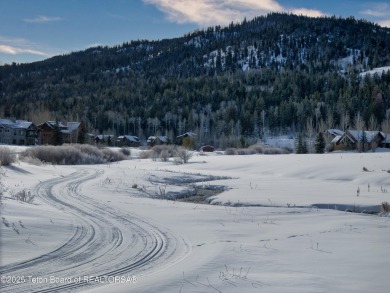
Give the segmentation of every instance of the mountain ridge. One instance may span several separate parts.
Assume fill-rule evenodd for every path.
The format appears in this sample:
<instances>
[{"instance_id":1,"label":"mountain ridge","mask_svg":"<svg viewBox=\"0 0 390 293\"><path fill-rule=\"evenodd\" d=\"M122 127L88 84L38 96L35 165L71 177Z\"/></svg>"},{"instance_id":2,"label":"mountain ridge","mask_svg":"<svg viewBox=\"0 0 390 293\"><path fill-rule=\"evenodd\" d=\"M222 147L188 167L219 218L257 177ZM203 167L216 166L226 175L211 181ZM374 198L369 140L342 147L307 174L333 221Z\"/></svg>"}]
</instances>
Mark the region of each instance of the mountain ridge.
<instances>
[{"instance_id":1,"label":"mountain ridge","mask_svg":"<svg viewBox=\"0 0 390 293\"><path fill-rule=\"evenodd\" d=\"M132 129L133 134L141 137L156 132L173 136L188 130L196 131L210 143L218 140L215 136L218 131L230 145L240 136L251 137L262 136L262 129L300 131L306 129L310 119L317 131L322 123L333 127L340 124L346 115L351 122L359 114L368 125L372 116L379 125L388 119L386 112L390 106L389 72L379 76L363 77L358 74L377 67L390 65L390 30L363 20L331 17L312 18L287 14L274 13L224 27L218 26L192 32L178 38L155 41L138 40L111 47L95 47L29 64L0 66L0 91L3 102L0 112L3 116L23 117L37 120L49 116L60 119L79 119L84 121L91 131L123 133ZM38 108L41 115L33 112Z\"/></svg>"}]
</instances>

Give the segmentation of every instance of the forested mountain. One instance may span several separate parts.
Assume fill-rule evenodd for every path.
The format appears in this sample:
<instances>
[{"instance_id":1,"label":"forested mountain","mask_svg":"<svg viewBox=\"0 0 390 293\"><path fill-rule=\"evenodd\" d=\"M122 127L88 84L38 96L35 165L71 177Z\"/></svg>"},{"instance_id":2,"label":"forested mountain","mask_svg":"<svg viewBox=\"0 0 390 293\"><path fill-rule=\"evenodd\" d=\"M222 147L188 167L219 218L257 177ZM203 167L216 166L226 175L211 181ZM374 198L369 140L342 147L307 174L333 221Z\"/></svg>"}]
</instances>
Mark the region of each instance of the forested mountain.
<instances>
[{"instance_id":1,"label":"forested mountain","mask_svg":"<svg viewBox=\"0 0 390 293\"><path fill-rule=\"evenodd\" d=\"M388 127L390 118L390 72L379 75L361 74L373 68L390 65L390 30L366 21L352 18L321 17L317 18L275 13L223 27L219 26L193 32L179 38L156 41L136 40L113 47L97 47L29 64L16 64L0 66L0 116L30 119L37 123L46 120L82 120L91 132L99 133L130 134L143 138L149 135L164 134L173 137L186 131L195 131L201 143L212 143L222 147L234 144L241 137L261 137L264 129L273 132L321 130L338 126L342 128L352 127L355 119L366 123L366 129Z\"/></svg>"}]
</instances>

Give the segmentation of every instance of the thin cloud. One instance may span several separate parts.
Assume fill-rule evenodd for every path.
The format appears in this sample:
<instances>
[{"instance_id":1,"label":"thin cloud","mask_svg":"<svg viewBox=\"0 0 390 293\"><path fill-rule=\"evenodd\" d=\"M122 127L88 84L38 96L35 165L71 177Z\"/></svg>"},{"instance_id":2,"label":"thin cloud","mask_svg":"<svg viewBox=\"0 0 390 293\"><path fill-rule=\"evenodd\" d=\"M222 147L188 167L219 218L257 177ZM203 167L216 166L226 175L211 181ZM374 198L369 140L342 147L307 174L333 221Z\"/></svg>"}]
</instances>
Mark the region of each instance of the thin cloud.
<instances>
[{"instance_id":1,"label":"thin cloud","mask_svg":"<svg viewBox=\"0 0 390 293\"><path fill-rule=\"evenodd\" d=\"M367 8L361 11L360 10L360 14L364 16L367 16L376 18L376 22L381 26L386 27L390 27L390 21L389 17L390 13L390 4L382 2L377 2L375 3L370 3L365 5L366 7Z\"/></svg>"},{"instance_id":2,"label":"thin cloud","mask_svg":"<svg viewBox=\"0 0 390 293\"><path fill-rule=\"evenodd\" d=\"M15 38L3 36L0 36L0 53L12 55L23 54L30 54L44 56L52 56L53 54L48 52L48 50L41 49L42 46L36 44L31 42L31 41L21 38Z\"/></svg>"},{"instance_id":3,"label":"thin cloud","mask_svg":"<svg viewBox=\"0 0 390 293\"><path fill-rule=\"evenodd\" d=\"M390 4L381 2L382 3L370 3L369 8L364 10L360 11L361 14L370 16L379 17L388 17L390 14Z\"/></svg>"},{"instance_id":4,"label":"thin cloud","mask_svg":"<svg viewBox=\"0 0 390 293\"><path fill-rule=\"evenodd\" d=\"M279 4L276 0L265 0L261 1L257 0L200 0L196 1L190 0L144 0L145 3L155 5L156 7L167 15L167 19L172 22L183 23L196 23L203 26L220 24L221 25L225 25L233 22L237 22L241 21L245 18L251 19L256 16L263 15L272 12L290 12L295 14L313 16L317 17L325 14L320 11L302 8L294 8L288 9Z\"/></svg>"},{"instance_id":5,"label":"thin cloud","mask_svg":"<svg viewBox=\"0 0 390 293\"><path fill-rule=\"evenodd\" d=\"M40 51L32 49L24 48L20 48L7 45L0 45L0 52L3 53L13 55L21 54L25 53L44 56L49 56L47 53Z\"/></svg>"},{"instance_id":6,"label":"thin cloud","mask_svg":"<svg viewBox=\"0 0 390 293\"><path fill-rule=\"evenodd\" d=\"M24 19L25 22L30 23L47 23L61 21L64 19L61 17L53 17L49 16L39 15L34 18L30 18Z\"/></svg>"}]
</instances>

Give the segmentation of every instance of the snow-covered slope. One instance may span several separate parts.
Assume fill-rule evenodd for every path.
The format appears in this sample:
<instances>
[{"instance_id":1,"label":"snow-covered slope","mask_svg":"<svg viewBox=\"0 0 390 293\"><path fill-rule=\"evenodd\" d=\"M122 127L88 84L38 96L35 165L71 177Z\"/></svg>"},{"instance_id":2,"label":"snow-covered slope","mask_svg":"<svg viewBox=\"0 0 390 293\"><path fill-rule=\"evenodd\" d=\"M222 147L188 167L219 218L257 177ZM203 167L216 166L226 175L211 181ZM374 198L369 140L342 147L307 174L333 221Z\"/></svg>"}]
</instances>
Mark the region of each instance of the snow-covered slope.
<instances>
[{"instance_id":1,"label":"snow-covered slope","mask_svg":"<svg viewBox=\"0 0 390 293\"><path fill-rule=\"evenodd\" d=\"M363 71L360 75L364 77L364 76L368 74L372 75L376 74L381 75L385 72L389 71L390 70L390 66L384 66L386 67L381 67L375 68L371 70L364 72Z\"/></svg>"},{"instance_id":2,"label":"snow-covered slope","mask_svg":"<svg viewBox=\"0 0 390 293\"><path fill-rule=\"evenodd\" d=\"M32 284L31 279L25 284L9 284L2 278L2 292L18 292L43 289L47 292L78 289L83 292L340 292L386 292L388 288L388 271L390 240L390 218L373 215L312 207L320 202L334 208L335 203L358 207L378 205L390 199L389 153L337 153L320 155L238 156L211 155L194 156L187 165L176 165L172 162L157 162L135 159L107 165L85 166L35 166L23 163L6 169L5 185L17 191L24 188L34 191L39 195L33 204L20 203L6 196L1 215L9 225L1 224L1 276L15 276L27 273L43 280L41 284ZM197 187L224 186L227 190L213 197L212 203L225 205L212 205L165 200L164 194L178 194ZM51 276L86 280L82 284L45 283L45 278ZM78 245L73 237L77 226L83 231L80 243L88 242L78 251L69 251L69 244ZM58 250L64 249L69 253L50 258ZM106 277L93 281L86 277L92 275ZM137 250L144 256L137 263ZM269 206L265 207L249 207L245 204ZM123 242L118 241L116 235L122 235ZM145 250L138 250L143 242ZM38 260L38 265L28 265Z\"/></svg>"}]
</instances>

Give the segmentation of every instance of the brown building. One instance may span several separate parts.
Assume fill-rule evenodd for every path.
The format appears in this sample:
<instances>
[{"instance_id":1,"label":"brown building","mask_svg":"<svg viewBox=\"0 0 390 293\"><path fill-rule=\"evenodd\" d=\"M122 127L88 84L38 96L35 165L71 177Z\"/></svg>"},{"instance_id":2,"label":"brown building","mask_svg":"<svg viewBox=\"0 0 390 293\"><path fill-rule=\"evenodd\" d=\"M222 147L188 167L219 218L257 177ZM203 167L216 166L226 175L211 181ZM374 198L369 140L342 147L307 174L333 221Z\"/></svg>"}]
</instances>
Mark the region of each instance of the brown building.
<instances>
[{"instance_id":1,"label":"brown building","mask_svg":"<svg viewBox=\"0 0 390 293\"><path fill-rule=\"evenodd\" d=\"M85 130L80 122L66 122L66 124L61 122L51 121L47 121L42 123L37 126L39 130L39 137L41 145L52 145L58 143L54 140L59 139L61 143L84 143L83 139L81 138L83 133L85 133ZM59 132L59 136L57 139L55 136L57 127Z\"/></svg>"}]
</instances>

